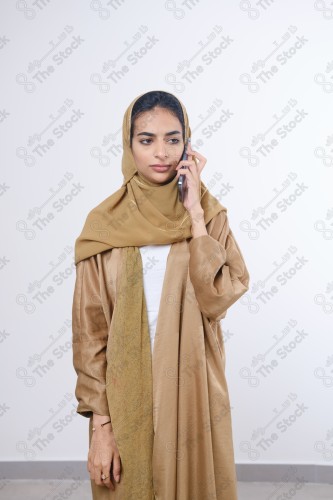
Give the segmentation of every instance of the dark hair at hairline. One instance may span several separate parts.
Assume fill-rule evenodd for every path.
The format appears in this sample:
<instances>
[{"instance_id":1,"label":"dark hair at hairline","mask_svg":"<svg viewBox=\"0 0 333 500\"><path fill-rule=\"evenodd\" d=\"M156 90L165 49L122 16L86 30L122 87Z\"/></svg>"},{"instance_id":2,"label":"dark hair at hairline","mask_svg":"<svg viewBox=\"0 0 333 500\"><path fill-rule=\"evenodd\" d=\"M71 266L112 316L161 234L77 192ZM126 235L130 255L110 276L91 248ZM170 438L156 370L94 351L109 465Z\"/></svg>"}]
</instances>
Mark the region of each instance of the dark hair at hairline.
<instances>
[{"instance_id":1,"label":"dark hair at hairline","mask_svg":"<svg viewBox=\"0 0 333 500\"><path fill-rule=\"evenodd\" d=\"M183 140L185 140L185 125L183 113L181 105L177 98L173 95L167 92L163 91L149 91L140 97L135 103L132 109L131 117L130 138L130 146L132 146L132 142L134 130L134 125L136 118L143 113L152 109L158 107L166 109L179 119L182 126L182 132Z\"/></svg>"}]
</instances>

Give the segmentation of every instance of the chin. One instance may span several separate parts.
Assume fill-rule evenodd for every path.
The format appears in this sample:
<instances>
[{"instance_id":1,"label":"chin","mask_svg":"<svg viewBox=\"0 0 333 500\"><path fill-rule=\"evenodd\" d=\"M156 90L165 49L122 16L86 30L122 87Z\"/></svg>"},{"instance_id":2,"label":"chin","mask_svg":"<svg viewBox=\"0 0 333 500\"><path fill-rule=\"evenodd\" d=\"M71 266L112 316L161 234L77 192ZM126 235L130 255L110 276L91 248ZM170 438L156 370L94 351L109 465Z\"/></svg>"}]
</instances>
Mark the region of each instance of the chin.
<instances>
[{"instance_id":1,"label":"chin","mask_svg":"<svg viewBox=\"0 0 333 500\"><path fill-rule=\"evenodd\" d=\"M166 184L170 182L175 178L176 174L174 175L173 175L170 177L169 177L166 179L160 182L160 184Z\"/></svg>"}]
</instances>

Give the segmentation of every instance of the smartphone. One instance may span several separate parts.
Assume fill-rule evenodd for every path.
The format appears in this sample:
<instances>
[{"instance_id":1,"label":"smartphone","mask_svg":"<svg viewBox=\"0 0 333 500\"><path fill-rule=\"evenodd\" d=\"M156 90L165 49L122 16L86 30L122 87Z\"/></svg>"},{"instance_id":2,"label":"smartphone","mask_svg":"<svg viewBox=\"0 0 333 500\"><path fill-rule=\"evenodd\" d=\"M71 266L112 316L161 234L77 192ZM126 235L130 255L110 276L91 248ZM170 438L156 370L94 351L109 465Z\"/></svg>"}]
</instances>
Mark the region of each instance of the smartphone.
<instances>
[{"instance_id":1,"label":"smartphone","mask_svg":"<svg viewBox=\"0 0 333 500\"><path fill-rule=\"evenodd\" d=\"M179 175L178 182L178 184L179 200L183 202L185 196L185 192L187 188L186 183L186 175ZM188 138L185 144L184 151L181 160L187 160L188 156L186 152L190 138ZM183 168L188 168L187 166L183 166Z\"/></svg>"}]
</instances>

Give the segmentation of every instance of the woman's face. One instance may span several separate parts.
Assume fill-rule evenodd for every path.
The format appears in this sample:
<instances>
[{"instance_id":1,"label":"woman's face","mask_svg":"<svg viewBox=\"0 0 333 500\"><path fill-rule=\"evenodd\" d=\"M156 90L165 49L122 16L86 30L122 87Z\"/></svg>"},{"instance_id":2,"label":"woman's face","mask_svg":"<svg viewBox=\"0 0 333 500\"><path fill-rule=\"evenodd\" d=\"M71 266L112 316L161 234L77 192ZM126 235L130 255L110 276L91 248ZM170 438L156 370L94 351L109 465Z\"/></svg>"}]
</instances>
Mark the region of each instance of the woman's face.
<instances>
[{"instance_id":1,"label":"woman's face","mask_svg":"<svg viewBox=\"0 0 333 500\"><path fill-rule=\"evenodd\" d=\"M177 173L175 169L181 158L184 148L184 143L182 135L182 127L178 118L165 108L155 107L154 109L145 112L136 118L133 129L132 148L132 152L137 168L141 175L151 182L157 185L168 183L174 178ZM154 165L169 166L161 172L153 168Z\"/></svg>"}]
</instances>

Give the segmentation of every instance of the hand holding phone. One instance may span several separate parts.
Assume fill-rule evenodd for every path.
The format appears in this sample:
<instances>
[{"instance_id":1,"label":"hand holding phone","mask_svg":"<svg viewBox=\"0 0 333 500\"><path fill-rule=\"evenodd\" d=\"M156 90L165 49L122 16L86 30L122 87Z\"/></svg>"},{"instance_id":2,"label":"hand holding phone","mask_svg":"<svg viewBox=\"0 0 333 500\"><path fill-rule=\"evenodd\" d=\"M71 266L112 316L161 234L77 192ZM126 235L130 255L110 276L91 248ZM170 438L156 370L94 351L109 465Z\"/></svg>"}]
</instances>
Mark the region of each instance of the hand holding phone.
<instances>
[{"instance_id":1,"label":"hand holding phone","mask_svg":"<svg viewBox=\"0 0 333 500\"><path fill-rule=\"evenodd\" d=\"M184 200L185 194L186 189L187 191L186 179L186 175L179 175L178 182L179 200L183 202ZM191 141L191 140L192 139L188 138L185 144L184 151L181 160L187 160L188 156L186 152L188 145ZM187 166L183 166L182 168L188 168Z\"/></svg>"}]
</instances>

